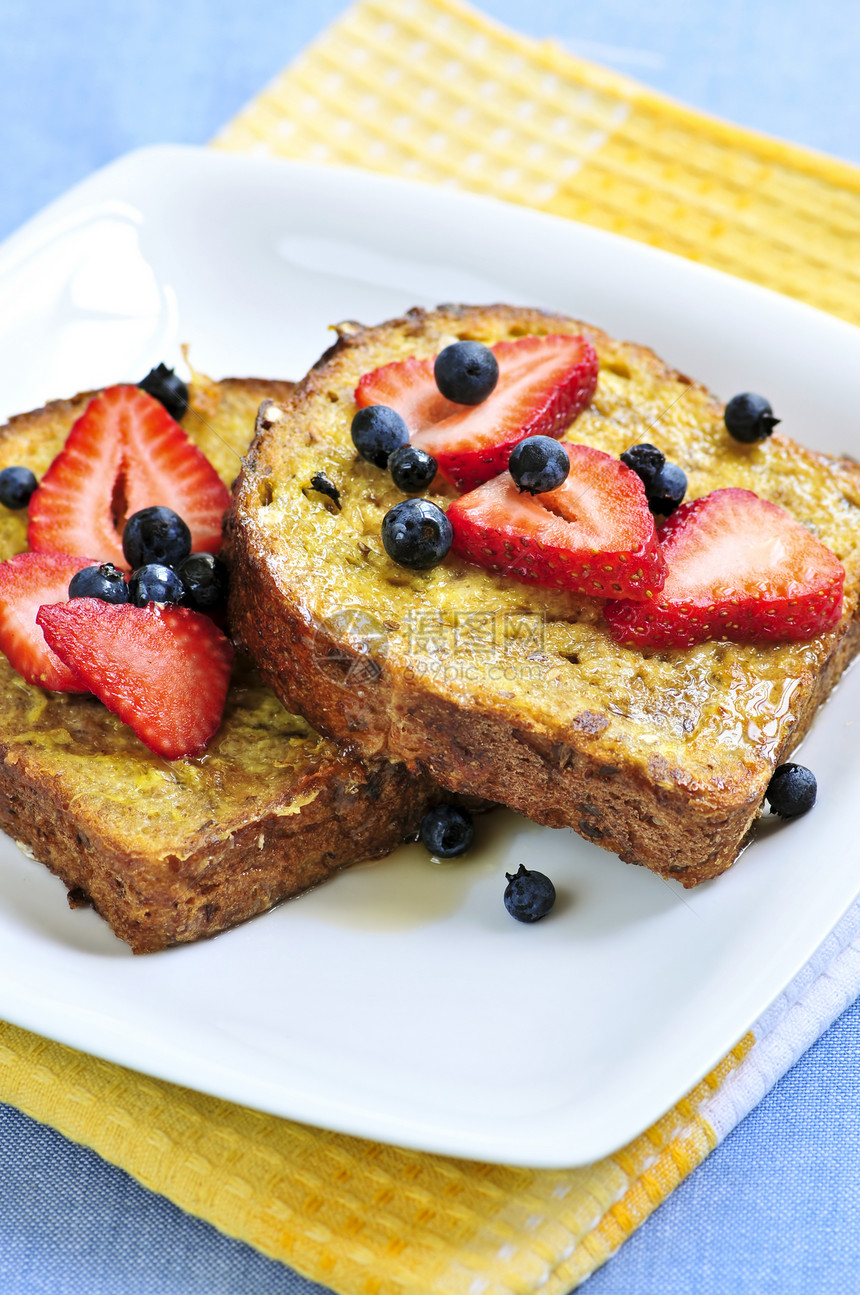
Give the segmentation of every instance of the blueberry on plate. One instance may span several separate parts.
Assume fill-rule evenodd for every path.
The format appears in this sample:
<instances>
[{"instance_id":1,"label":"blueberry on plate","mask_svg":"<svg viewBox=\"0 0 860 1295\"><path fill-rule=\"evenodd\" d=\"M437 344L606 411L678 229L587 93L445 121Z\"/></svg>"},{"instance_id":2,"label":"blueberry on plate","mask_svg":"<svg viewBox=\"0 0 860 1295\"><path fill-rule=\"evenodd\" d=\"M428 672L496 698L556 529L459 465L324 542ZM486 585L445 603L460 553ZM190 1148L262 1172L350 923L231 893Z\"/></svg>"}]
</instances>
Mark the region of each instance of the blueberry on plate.
<instances>
[{"instance_id":1,"label":"blueberry on plate","mask_svg":"<svg viewBox=\"0 0 860 1295\"><path fill-rule=\"evenodd\" d=\"M31 497L38 485L37 479L31 470L25 467L17 466L11 466L0 471L0 503L8 509L13 510L22 509L28 505Z\"/></svg>"},{"instance_id":2,"label":"blueberry on plate","mask_svg":"<svg viewBox=\"0 0 860 1295\"><path fill-rule=\"evenodd\" d=\"M384 405L372 405L358 410L351 423L351 436L357 450L362 457L377 467L386 468L390 455L409 440L408 429L402 417L393 409Z\"/></svg>"},{"instance_id":3,"label":"blueberry on plate","mask_svg":"<svg viewBox=\"0 0 860 1295\"><path fill-rule=\"evenodd\" d=\"M481 403L490 395L497 385L499 374L498 362L492 350L477 341L461 341L452 344L442 350L435 359L434 373L438 389L445 398L456 403L473 406Z\"/></svg>"},{"instance_id":4,"label":"blueberry on plate","mask_svg":"<svg viewBox=\"0 0 860 1295\"><path fill-rule=\"evenodd\" d=\"M405 493L419 493L428 488L436 476L438 466L436 460L424 450L411 444L404 444L393 452L388 461L388 466L394 485Z\"/></svg>"},{"instance_id":5,"label":"blueberry on plate","mask_svg":"<svg viewBox=\"0 0 860 1295\"><path fill-rule=\"evenodd\" d=\"M754 443L770 436L774 428L781 420L774 417L772 407L767 399L755 393L748 392L735 395L725 407L724 416L725 425L732 437L741 443Z\"/></svg>"},{"instance_id":6,"label":"blueberry on plate","mask_svg":"<svg viewBox=\"0 0 860 1295\"><path fill-rule=\"evenodd\" d=\"M185 522L172 510L163 506L151 506L138 511L129 517L124 528L122 540L123 553L130 567L134 569L153 563L175 566L182 562L191 552L191 533Z\"/></svg>"},{"instance_id":7,"label":"blueberry on plate","mask_svg":"<svg viewBox=\"0 0 860 1295\"><path fill-rule=\"evenodd\" d=\"M817 783L814 775L807 767L794 763L784 763L775 769L765 794L773 812L782 818L793 818L805 813L815 805L817 791Z\"/></svg>"},{"instance_id":8,"label":"blueberry on plate","mask_svg":"<svg viewBox=\"0 0 860 1295\"><path fill-rule=\"evenodd\" d=\"M639 476L647 493L652 490L656 479L666 463L665 455L656 447L649 443L642 443L633 446L620 455L621 461Z\"/></svg>"},{"instance_id":9,"label":"blueberry on plate","mask_svg":"<svg viewBox=\"0 0 860 1295\"><path fill-rule=\"evenodd\" d=\"M453 858L464 854L472 845L474 838L474 825L472 817L466 810L452 804L440 804L429 810L422 820L419 831L421 842L430 853L441 858Z\"/></svg>"},{"instance_id":10,"label":"blueberry on plate","mask_svg":"<svg viewBox=\"0 0 860 1295\"><path fill-rule=\"evenodd\" d=\"M650 487L646 487L646 495L651 513L669 517L681 503L687 490L687 477L681 468L668 461L656 475Z\"/></svg>"},{"instance_id":11,"label":"blueberry on plate","mask_svg":"<svg viewBox=\"0 0 860 1295\"><path fill-rule=\"evenodd\" d=\"M550 879L540 872L527 870L521 863L517 874L505 874L508 882L504 895L504 902L508 913L518 921L532 923L546 916L554 906L556 895L555 887Z\"/></svg>"},{"instance_id":12,"label":"blueberry on plate","mask_svg":"<svg viewBox=\"0 0 860 1295\"><path fill-rule=\"evenodd\" d=\"M553 490L562 484L570 473L570 461L566 450L556 439L536 434L521 441L512 450L509 461L509 471L520 492L526 491L533 495Z\"/></svg>"},{"instance_id":13,"label":"blueberry on plate","mask_svg":"<svg viewBox=\"0 0 860 1295\"><path fill-rule=\"evenodd\" d=\"M129 599L136 607L143 607L150 603L180 603L183 599L184 587L180 578L170 567L156 563L149 563L134 571L128 582Z\"/></svg>"},{"instance_id":14,"label":"blueberry on plate","mask_svg":"<svg viewBox=\"0 0 860 1295\"><path fill-rule=\"evenodd\" d=\"M431 568L441 563L450 550L453 539L453 528L445 513L436 505L425 499L408 499L397 504L387 512L382 521L381 536L384 548L389 557L402 566L418 570Z\"/></svg>"},{"instance_id":15,"label":"blueberry on plate","mask_svg":"<svg viewBox=\"0 0 860 1295\"><path fill-rule=\"evenodd\" d=\"M187 385L173 370L161 363L153 369L136 385L162 404L172 418L179 422L184 415L188 406L189 393Z\"/></svg>"},{"instance_id":16,"label":"blueberry on plate","mask_svg":"<svg viewBox=\"0 0 860 1295\"><path fill-rule=\"evenodd\" d=\"M69 598L92 597L110 603L120 604L129 602L129 588L122 572L110 563L103 563L82 569L73 576L70 582L68 592Z\"/></svg>"},{"instance_id":17,"label":"blueberry on plate","mask_svg":"<svg viewBox=\"0 0 860 1295\"><path fill-rule=\"evenodd\" d=\"M222 608L226 602L228 586L228 575L226 566L216 556L203 552L190 554L179 566L176 573L181 580L184 590L184 604L194 610L206 613Z\"/></svg>"}]
</instances>

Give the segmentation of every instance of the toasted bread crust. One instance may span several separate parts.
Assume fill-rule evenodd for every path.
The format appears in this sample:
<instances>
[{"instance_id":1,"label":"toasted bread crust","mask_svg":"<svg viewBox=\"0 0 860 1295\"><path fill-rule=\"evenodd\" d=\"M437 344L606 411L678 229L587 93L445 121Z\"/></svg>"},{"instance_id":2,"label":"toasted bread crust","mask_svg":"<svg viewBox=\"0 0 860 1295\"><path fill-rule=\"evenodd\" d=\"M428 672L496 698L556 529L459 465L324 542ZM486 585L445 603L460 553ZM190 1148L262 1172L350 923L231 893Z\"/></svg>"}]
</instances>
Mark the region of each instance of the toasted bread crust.
<instances>
[{"instance_id":1,"label":"toasted bread crust","mask_svg":"<svg viewBox=\"0 0 860 1295\"><path fill-rule=\"evenodd\" d=\"M145 953L215 935L325 881L350 863L382 857L402 842L414 837L433 794L428 781L411 776L402 765L377 761L371 768L331 750L317 768L296 776L286 793L260 798L249 806L247 820L224 836L214 829L196 834L177 826L174 855L150 851L132 833L126 841L106 824L94 804L82 810L68 786L52 787L42 762L0 742L0 828L50 868L68 886L72 905L88 901L135 953Z\"/></svg>"},{"instance_id":2,"label":"toasted bread crust","mask_svg":"<svg viewBox=\"0 0 860 1295\"><path fill-rule=\"evenodd\" d=\"M390 667L365 686L360 705L344 711L342 696L315 683L320 655L361 664L361 656L294 605L289 616L272 614L281 592L277 587L263 588L258 576L251 595L251 567L236 553L237 568L248 590L248 613L241 618L243 644L260 662L260 676L292 705L312 716L315 726L347 750L368 759L384 751L453 792L502 803L549 827L567 827L632 864L641 864L690 888L717 876L730 867L745 844L758 815L769 774L804 738L818 709L860 648L860 621L853 619L812 685L796 701L794 724L774 750L767 774L697 790L684 775L657 752L646 770L625 762L624 751L601 740L606 718L598 712L582 712L579 728L566 737L519 724L515 716L480 707L465 708L407 680Z\"/></svg>"},{"instance_id":3,"label":"toasted bread crust","mask_svg":"<svg viewBox=\"0 0 860 1295\"><path fill-rule=\"evenodd\" d=\"M236 632L272 689L347 749L373 757L385 752L454 790L495 799L550 826L567 826L624 858L692 886L723 872L737 856L758 813L770 774L806 732L815 712L860 646L857 595L860 578L860 476L855 466L816 455L777 435L766 446L744 447L728 440L716 398L641 346L620 343L578 321L511 307L419 309L375 329L342 324L337 341L282 407L262 409L255 441L235 490L227 533L233 583L232 615ZM692 497L726 484L744 484L815 526L847 567L846 610L839 628L809 644L762 648L713 643L686 652L638 653L616 646L602 628L599 604L488 575L449 556L442 567L416 578L389 561L377 541L380 516L400 497L382 472L356 459L349 441L352 390L360 374L396 357L431 354L458 336L493 341L501 337L562 331L585 333L601 357L601 380L594 406L567 435L615 453L642 439L653 440L689 473ZM455 643L434 659L462 672L452 678L418 671L435 653L419 653L402 626L417 608L456 628L476 609L514 614L519 606L542 619L546 641L531 656L506 641L495 660L515 671L509 687L492 682L472 646ZM343 494L343 511L335 516L302 501L304 484L312 466L329 471ZM367 669L368 646L338 617L338 601L373 614L386 631L383 646ZM347 690L330 666L361 669L361 686ZM451 495L435 483L430 494L443 506Z\"/></svg>"},{"instance_id":4,"label":"toasted bread crust","mask_svg":"<svg viewBox=\"0 0 860 1295\"><path fill-rule=\"evenodd\" d=\"M70 903L89 902L137 954L213 935L323 881L351 862L382 856L415 833L428 804L440 794L430 781L382 758L365 763L339 751L299 718L286 714L243 661L237 665L222 728L203 759L168 762L156 756L92 697L50 694L24 684L0 654L0 828L46 864L70 889ZM229 482L236 475L262 399L288 400L293 384L251 378L194 385L184 425ZM89 392L13 418L0 429L0 467L23 462L41 476L94 393ZM26 516L0 508L0 559L26 548Z\"/></svg>"}]
</instances>

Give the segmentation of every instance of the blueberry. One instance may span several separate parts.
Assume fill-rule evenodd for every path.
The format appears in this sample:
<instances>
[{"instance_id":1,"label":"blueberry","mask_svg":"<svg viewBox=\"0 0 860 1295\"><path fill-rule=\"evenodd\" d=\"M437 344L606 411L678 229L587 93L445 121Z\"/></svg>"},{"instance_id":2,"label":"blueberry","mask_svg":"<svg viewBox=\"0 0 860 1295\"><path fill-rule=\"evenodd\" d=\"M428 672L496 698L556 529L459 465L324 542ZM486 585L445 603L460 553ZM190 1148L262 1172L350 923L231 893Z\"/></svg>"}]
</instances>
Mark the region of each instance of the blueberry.
<instances>
[{"instance_id":1,"label":"blueberry","mask_svg":"<svg viewBox=\"0 0 860 1295\"><path fill-rule=\"evenodd\" d=\"M151 602L160 603L181 603L185 591L181 579L170 567L156 563L149 563L134 571L129 579L128 588L130 601L136 606L143 607Z\"/></svg>"},{"instance_id":2,"label":"blueberry","mask_svg":"<svg viewBox=\"0 0 860 1295\"><path fill-rule=\"evenodd\" d=\"M781 420L774 417L772 408L767 399L754 393L747 392L734 396L725 407L724 416L725 425L733 438L744 443L753 443L767 438Z\"/></svg>"},{"instance_id":3,"label":"blueberry","mask_svg":"<svg viewBox=\"0 0 860 1295\"><path fill-rule=\"evenodd\" d=\"M179 565L176 573L180 579L184 588L184 604L196 611L207 613L222 607L226 602L228 583L227 567L216 557L208 553L193 553Z\"/></svg>"},{"instance_id":4,"label":"blueberry","mask_svg":"<svg viewBox=\"0 0 860 1295\"><path fill-rule=\"evenodd\" d=\"M570 473L570 462L567 452L561 444L551 437L536 435L522 440L514 447L509 460L509 470L514 481L520 491L528 491L531 495L557 489Z\"/></svg>"},{"instance_id":5,"label":"blueberry","mask_svg":"<svg viewBox=\"0 0 860 1295\"><path fill-rule=\"evenodd\" d=\"M13 510L21 509L27 506L38 484L36 477L30 469L18 466L11 466L0 471L0 503L8 509Z\"/></svg>"},{"instance_id":6,"label":"blueberry","mask_svg":"<svg viewBox=\"0 0 860 1295\"><path fill-rule=\"evenodd\" d=\"M187 384L161 362L157 367L153 368L137 386L162 404L172 418L178 421L183 417L188 407L189 393Z\"/></svg>"},{"instance_id":7,"label":"blueberry","mask_svg":"<svg viewBox=\"0 0 860 1295\"><path fill-rule=\"evenodd\" d=\"M633 446L620 456L621 460L639 476L642 481L651 512L668 517L682 501L687 489L687 478L681 467L666 461L664 453L649 443L642 443Z\"/></svg>"},{"instance_id":8,"label":"blueberry","mask_svg":"<svg viewBox=\"0 0 860 1295\"><path fill-rule=\"evenodd\" d=\"M479 404L489 396L497 385L499 374L498 362L492 351L483 344L473 341L460 341L446 347L436 357L434 371L437 387L443 396L456 403L472 406Z\"/></svg>"},{"instance_id":9,"label":"blueberry","mask_svg":"<svg viewBox=\"0 0 860 1295\"><path fill-rule=\"evenodd\" d=\"M651 512L667 517L672 514L682 501L687 489L687 477L681 468L668 461L655 477L650 489L646 488L646 494Z\"/></svg>"},{"instance_id":10,"label":"blueberry","mask_svg":"<svg viewBox=\"0 0 860 1295\"><path fill-rule=\"evenodd\" d=\"M400 565L418 570L430 568L440 563L450 550L453 538L453 530L450 522L444 512L434 504L424 499L408 499L397 504L387 512L382 522L381 535L384 548L389 557Z\"/></svg>"},{"instance_id":11,"label":"blueberry","mask_svg":"<svg viewBox=\"0 0 860 1295\"><path fill-rule=\"evenodd\" d=\"M417 493L427 489L432 482L437 472L437 462L428 452L410 444L405 444L393 452L387 464L395 486L406 493Z\"/></svg>"},{"instance_id":12,"label":"blueberry","mask_svg":"<svg viewBox=\"0 0 860 1295\"><path fill-rule=\"evenodd\" d=\"M67 593L70 599L82 597L93 597L109 603L127 603L129 599L129 588L122 573L112 563L104 563L82 569L73 576Z\"/></svg>"},{"instance_id":13,"label":"blueberry","mask_svg":"<svg viewBox=\"0 0 860 1295\"><path fill-rule=\"evenodd\" d=\"M802 765L791 763L785 763L776 768L766 791L766 798L773 812L783 818L795 817L805 813L813 807L816 801L817 787L816 778L810 770Z\"/></svg>"},{"instance_id":14,"label":"blueberry","mask_svg":"<svg viewBox=\"0 0 860 1295\"><path fill-rule=\"evenodd\" d=\"M168 566L179 565L191 552L191 534L185 522L171 509L161 506L151 506L132 514L125 524L122 541L124 555L130 567L134 569L153 563L161 563Z\"/></svg>"},{"instance_id":15,"label":"blueberry","mask_svg":"<svg viewBox=\"0 0 860 1295\"><path fill-rule=\"evenodd\" d=\"M664 466L666 461L663 452L649 443L642 443L633 446L621 454L621 461L638 475L642 481L647 494L653 489L654 483Z\"/></svg>"},{"instance_id":16,"label":"blueberry","mask_svg":"<svg viewBox=\"0 0 860 1295\"><path fill-rule=\"evenodd\" d=\"M394 451L408 442L409 434L404 419L393 409L384 405L371 405L358 411L352 420L351 435L357 450L363 458L380 468L386 468L390 456Z\"/></svg>"},{"instance_id":17,"label":"blueberry","mask_svg":"<svg viewBox=\"0 0 860 1295\"><path fill-rule=\"evenodd\" d=\"M420 840L431 854L443 858L452 858L464 854L472 845L474 838L474 825L472 817L466 810L450 804L441 804L427 811L420 825Z\"/></svg>"},{"instance_id":18,"label":"blueberry","mask_svg":"<svg viewBox=\"0 0 860 1295\"><path fill-rule=\"evenodd\" d=\"M543 918L551 911L556 899L555 887L550 879L538 871L529 871L521 864L516 874L505 874L508 882L504 895L504 902L508 913L518 921L531 923Z\"/></svg>"}]
</instances>

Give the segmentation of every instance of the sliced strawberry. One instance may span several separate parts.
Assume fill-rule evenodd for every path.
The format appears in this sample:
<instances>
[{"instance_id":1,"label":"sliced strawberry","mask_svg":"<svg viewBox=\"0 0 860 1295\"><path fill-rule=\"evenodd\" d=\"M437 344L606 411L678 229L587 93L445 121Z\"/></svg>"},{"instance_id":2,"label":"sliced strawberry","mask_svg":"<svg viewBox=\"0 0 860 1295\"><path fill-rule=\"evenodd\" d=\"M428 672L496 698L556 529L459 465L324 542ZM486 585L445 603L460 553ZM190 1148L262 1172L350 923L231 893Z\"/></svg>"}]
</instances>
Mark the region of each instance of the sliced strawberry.
<instances>
[{"instance_id":1,"label":"sliced strawberry","mask_svg":"<svg viewBox=\"0 0 860 1295\"><path fill-rule=\"evenodd\" d=\"M109 604L93 598L80 598L64 604L42 607L37 618L49 645L103 703L123 720L149 748L168 759L199 754L219 727L228 687L234 648L207 616L180 607L150 603L141 609L131 604Z\"/></svg>"},{"instance_id":2,"label":"sliced strawberry","mask_svg":"<svg viewBox=\"0 0 860 1295\"><path fill-rule=\"evenodd\" d=\"M355 391L355 400L359 408L375 405L384 405L396 409L413 435L445 419L463 412L464 406L449 401L439 392L434 375L434 358L422 359L411 357L405 360L392 362L362 376Z\"/></svg>"},{"instance_id":3,"label":"sliced strawberry","mask_svg":"<svg viewBox=\"0 0 860 1295\"><path fill-rule=\"evenodd\" d=\"M806 640L835 626L841 617L845 571L834 554L788 513L745 489L725 488L681 506L661 527L660 537L668 570L662 592L648 604L619 600L606 603L605 616L612 636L629 647L689 647L712 638L744 642Z\"/></svg>"},{"instance_id":4,"label":"sliced strawberry","mask_svg":"<svg viewBox=\"0 0 860 1295\"><path fill-rule=\"evenodd\" d=\"M499 365L499 380L492 394L478 406L461 406L443 398L437 389L433 371L434 359L396 361L362 377L354 395L359 408L381 403L396 409L406 421L413 443L435 457L441 472L461 490L471 489L504 471L513 446L526 437L538 434L561 436L590 402L597 384L598 358L592 346L583 337L558 334L498 342L492 348Z\"/></svg>"},{"instance_id":5,"label":"sliced strawberry","mask_svg":"<svg viewBox=\"0 0 860 1295\"><path fill-rule=\"evenodd\" d=\"M165 505L180 515L191 529L193 550L215 552L221 544L221 521L229 500L228 492L209 462L159 402L133 385L116 385L93 399L71 430L64 447L48 469L30 501L28 539L32 550L54 552L89 552L126 570L121 541L124 522L130 514L150 505Z\"/></svg>"},{"instance_id":6,"label":"sliced strawberry","mask_svg":"<svg viewBox=\"0 0 860 1295\"><path fill-rule=\"evenodd\" d=\"M37 622L37 614L42 604L59 602L68 598L68 584L78 571L93 564L92 559L58 554L22 553L0 564L0 647L14 668L27 682L53 691L72 692L86 692L89 688L49 647Z\"/></svg>"},{"instance_id":7,"label":"sliced strawberry","mask_svg":"<svg viewBox=\"0 0 860 1295\"><path fill-rule=\"evenodd\" d=\"M508 472L501 475L454 501L446 512L454 530L453 552L490 570L530 582L562 588L595 597L647 598L662 587L665 570L654 523L640 478L616 458L594 448L563 442L571 464L569 476L558 489L533 496L520 492Z\"/></svg>"}]
</instances>

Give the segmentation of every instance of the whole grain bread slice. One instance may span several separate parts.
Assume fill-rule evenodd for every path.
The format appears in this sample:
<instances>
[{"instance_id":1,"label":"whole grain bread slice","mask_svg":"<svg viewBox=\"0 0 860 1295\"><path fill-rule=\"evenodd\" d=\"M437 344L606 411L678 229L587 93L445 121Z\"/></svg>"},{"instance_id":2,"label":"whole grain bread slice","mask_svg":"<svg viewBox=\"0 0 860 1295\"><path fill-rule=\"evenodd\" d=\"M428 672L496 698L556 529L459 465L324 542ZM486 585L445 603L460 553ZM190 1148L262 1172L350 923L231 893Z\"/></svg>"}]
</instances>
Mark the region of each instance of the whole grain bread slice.
<instances>
[{"instance_id":1,"label":"whole grain bread slice","mask_svg":"<svg viewBox=\"0 0 860 1295\"><path fill-rule=\"evenodd\" d=\"M262 406L255 441L237 484L227 526L234 628L271 688L330 737L368 758L386 754L456 790L492 798L552 827L566 825L609 851L691 886L720 873L734 862L759 811L771 773L805 733L817 708L860 646L860 472L855 465L818 455L777 434L761 445L741 446L727 435L718 400L642 346L619 342L579 321L516 307L450 307L415 311L377 327L343 324L336 342L288 398ZM594 402L566 435L616 455L637 442L652 441L688 473L690 499L729 485L743 486L784 507L834 550L847 569L845 613L838 628L809 642L761 647L714 641L685 651L631 651L609 639L597 601L488 574L452 556L428 572L409 572L388 559L380 540L381 517L402 498L387 474L357 457L350 436L355 386L362 374L397 358L431 356L456 339L496 340L557 332L584 333L599 352L600 377ZM321 472L338 488L339 508L308 488ZM429 495L444 508L453 495L438 479Z\"/></svg>"},{"instance_id":2,"label":"whole grain bread slice","mask_svg":"<svg viewBox=\"0 0 860 1295\"><path fill-rule=\"evenodd\" d=\"M261 682L246 659L238 658L221 728L202 758L168 761L156 756L94 697L49 693L24 683L0 653L0 827L66 882L72 904L91 902L116 933L140 953L215 934L321 882L351 862L381 856L415 833L429 801L440 794L429 780L381 757L364 763L319 736L304 719L289 712ZM261 399L288 399L291 383L232 378L217 383L196 377L184 426L228 483L236 476ZM0 467L23 463L41 477L94 392L16 417L0 428ZM0 561L26 549L26 515L0 508Z\"/></svg>"}]
</instances>

